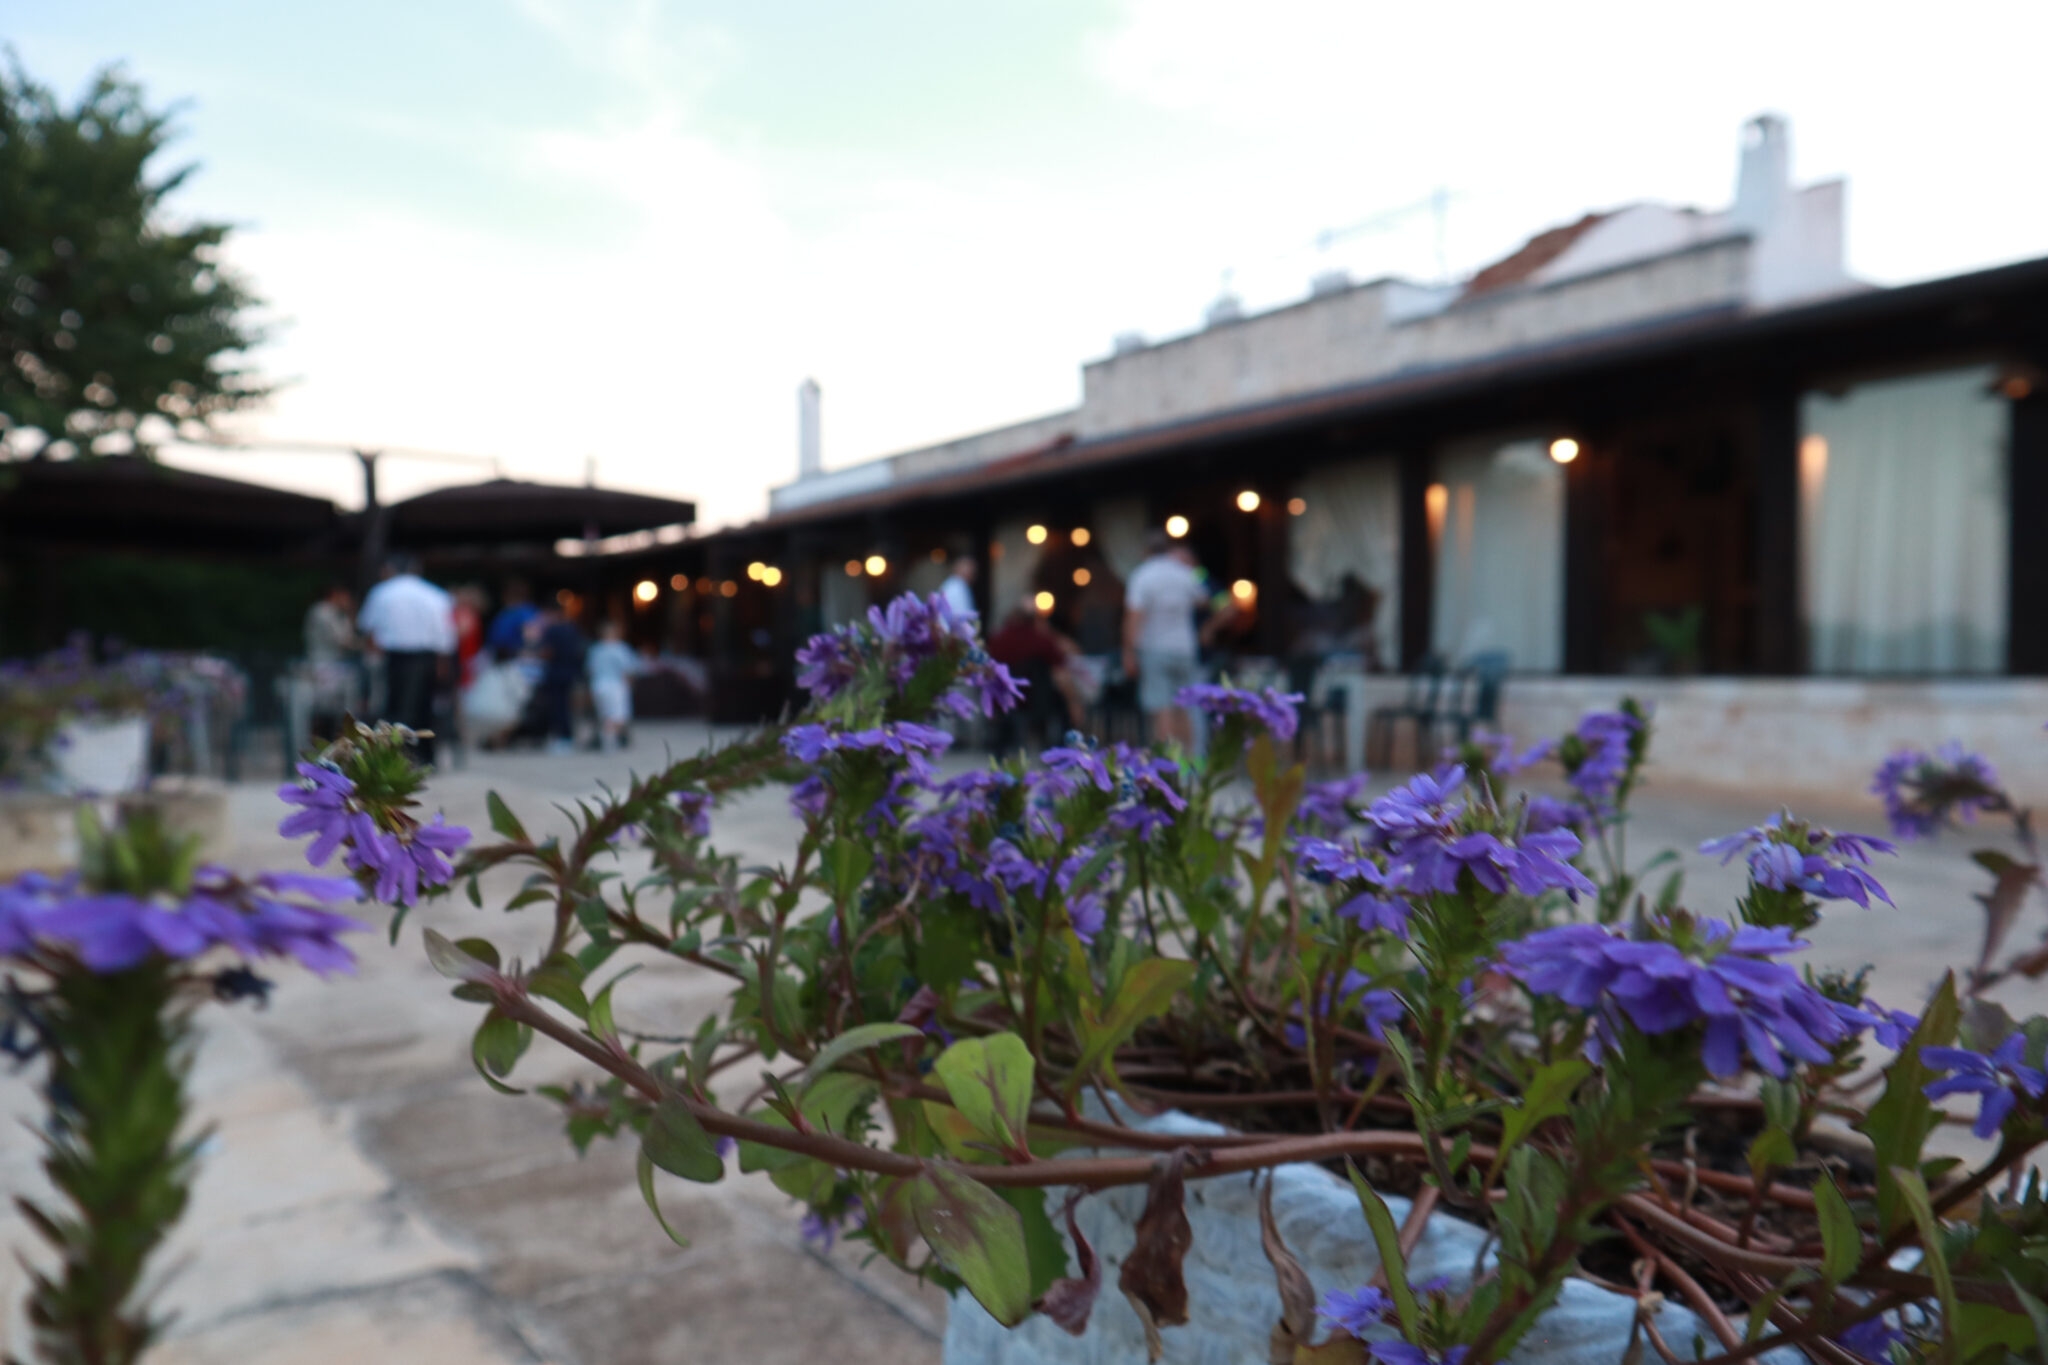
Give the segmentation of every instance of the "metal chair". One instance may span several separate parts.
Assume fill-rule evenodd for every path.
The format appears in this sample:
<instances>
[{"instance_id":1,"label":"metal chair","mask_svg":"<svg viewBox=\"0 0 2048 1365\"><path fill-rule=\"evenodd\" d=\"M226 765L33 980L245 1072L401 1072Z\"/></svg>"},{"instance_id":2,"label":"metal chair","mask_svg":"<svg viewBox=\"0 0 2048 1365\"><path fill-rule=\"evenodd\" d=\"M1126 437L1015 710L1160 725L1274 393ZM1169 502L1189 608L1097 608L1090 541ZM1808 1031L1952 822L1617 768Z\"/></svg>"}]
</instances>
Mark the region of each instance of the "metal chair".
<instances>
[{"instance_id":1,"label":"metal chair","mask_svg":"<svg viewBox=\"0 0 2048 1365\"><path fill-rule=\"evenodd\" d=\"M1432 730L1454 732L1456 744L1463 745L1478 726L1495 727L1498 723L1500 702L1505 680L1511 665L1511 656L1505 651L1486 651L1470 657L1459 670L1444 709L1431 720Z\"/></svg>"},{"instance_id":2,"label":"metal chair","mask_svg":"<svg viewBox=\"0 0 2048 1365\"><path fill-rule=\"evenodd\" d=\"M1420 669L1409 676L1406 697L1402 703L1374 708L1367 716L1365 754L1368 767L1384 767L1390 764L1396 731L1402 721L1409 721L1415 728L1415 741L1419 761L1426 731L1433 728L1448 670L1448 662L1441 654L1432 653L1423 660Z\"/></svg>"}]
</instances>

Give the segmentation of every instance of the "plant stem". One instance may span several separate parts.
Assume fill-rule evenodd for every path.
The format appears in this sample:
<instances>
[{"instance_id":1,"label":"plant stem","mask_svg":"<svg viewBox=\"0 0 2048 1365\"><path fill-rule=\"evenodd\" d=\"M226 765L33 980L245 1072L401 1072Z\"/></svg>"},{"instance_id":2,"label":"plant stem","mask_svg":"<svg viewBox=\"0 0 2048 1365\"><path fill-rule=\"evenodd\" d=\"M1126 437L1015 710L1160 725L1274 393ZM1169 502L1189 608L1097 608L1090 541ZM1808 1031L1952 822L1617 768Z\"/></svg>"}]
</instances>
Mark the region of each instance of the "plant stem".
<instances>
[{"instance_id":1,"label":"plant stem","mask_svg":"<svg viewBox=\"0 0 2048 1365\"><path fill-rule=\"evenodd\" d=\"M178 1138L187 1113L184 1085L190 1064L189 1026L173 1002L177 982L166 965L153 964L101 977L76 968L56 972L53 989L39 1004L51 1049L44 1170L68 1207L58 1212L20 1202L28 1218L59 1255L56 1273L33 1272L28 1308L38 1359L46 1365L128 1365L140 1359L163 1325L137 1297L147 1264L187 1206L198 1140Z\"/></svg>"}]
</instances>

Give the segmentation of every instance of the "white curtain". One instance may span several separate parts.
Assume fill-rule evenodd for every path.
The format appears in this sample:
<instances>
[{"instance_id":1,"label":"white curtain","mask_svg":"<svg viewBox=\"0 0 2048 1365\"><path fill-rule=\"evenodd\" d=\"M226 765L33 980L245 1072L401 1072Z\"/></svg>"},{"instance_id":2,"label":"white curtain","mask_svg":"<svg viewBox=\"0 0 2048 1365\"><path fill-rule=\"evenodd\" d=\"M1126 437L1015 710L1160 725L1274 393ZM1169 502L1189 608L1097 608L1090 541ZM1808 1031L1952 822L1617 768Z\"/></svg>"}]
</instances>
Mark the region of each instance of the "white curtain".
<instances>
[{"instance_id":1,"label":"white curtain","mask_svg":"<svg viewBox=\"0 0 2048 1365\"><path fill-rule=\"evenodd\" d=\"M1992 371L1972 368L1860 385L1839 398L1813 392L1803 399L1800 469L1805 604L1811 669L1823 673L1985 673L2003 670L2006 650L2010 512L2006 486L2007 404L1990 391Z\"/></svg>"},{"instance_id":2,"label":"white curtain","mask_svg":"<svg viewBox=\"0 0 2048 1365\"><path fill-rule=\"evenodd\" d=\"M842 564L828 561L819 567L820 581L819 605L822 625L829 629L864 615L867 605L867 582L866 578L847 575Z\"/></svg>"},{"instance_id":3,"label":"white curtain","mask_svg":"<svg viewBox=\"0 0 2048 1365\"><path fill-rule=\"evenodd\" d=\"M1556 672L1562 665L1564 471L1549 458L1541 440L1461 444L1441 453L1429 511L1436 544L1433 627L1433 646L1455 663L1481 651L1505 650L1517 672Z\"/></svg>"},{"instance_id":4,"label":"white curtain","mask_svg":"<svg viewBox=\"0 0 2048 1365\"><path fill-rule=\"evenodd\" d=\"M1031 544L1027 538L1027 531L1036 519L1025 517L1002 522L994 529L990 570L991 597L985 627L991 630L1005 618L1030 588L1041 554L1041 547Z\"/></svg>"},{"instance_id":5,"label":"white curtain","mask_svg":"<svg viewBox=\"0 0 2048 1365\"><path fill-rule=\"evenodd\" d=\"M1312 600L1324 604L1340 599L1348 575L1379 595L1373 630L1380 661L1398 661L1400 589L1399 479L1396 463L1392 458L1368 458L1324 466L1304 476L1290 492L1306 504L1301 514L1291 518L1288 531L1289 571L1294 583Z\"/></svg>"},{"instance_id":6,"label":"white curtain","mask_svg":"<svg viewBox=\"0 0 2048 1365\"><path fill-rule=\"evenodd\" d=\"M1096 503L1092 512L1091 528L1095 545L1119 579L1128 580L1131 573L1143 560L1148 529L1145 500L1140 498L1102 500Z\"/></svg>"}]
</instances>

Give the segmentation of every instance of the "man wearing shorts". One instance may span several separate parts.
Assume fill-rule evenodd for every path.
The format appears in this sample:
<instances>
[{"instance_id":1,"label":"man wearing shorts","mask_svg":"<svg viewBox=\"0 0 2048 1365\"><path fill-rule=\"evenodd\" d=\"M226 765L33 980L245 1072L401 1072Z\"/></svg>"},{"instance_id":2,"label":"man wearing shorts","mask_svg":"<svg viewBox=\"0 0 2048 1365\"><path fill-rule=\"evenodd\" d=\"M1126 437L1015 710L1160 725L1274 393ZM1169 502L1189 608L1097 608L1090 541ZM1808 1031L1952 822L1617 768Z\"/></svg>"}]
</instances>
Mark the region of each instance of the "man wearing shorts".
<instances>
[{"instance_id":1,"label":"man wearing shorts","mask_svg":"<svg viewBox=\"0 0 2048 1365\"><path fill-rule=\"evenodd\" d=\"M1147 559L1133 571L1127 583L1124 631L1124 667L1137 677L1140 708L1146 713L1151 738L1191 747L1194 740L1189 716L1174 700L1180 690L1198 679L1196 613L1205 596L1189 548L1156 530L1147 541Z\"/></svg>"}]
</instances>

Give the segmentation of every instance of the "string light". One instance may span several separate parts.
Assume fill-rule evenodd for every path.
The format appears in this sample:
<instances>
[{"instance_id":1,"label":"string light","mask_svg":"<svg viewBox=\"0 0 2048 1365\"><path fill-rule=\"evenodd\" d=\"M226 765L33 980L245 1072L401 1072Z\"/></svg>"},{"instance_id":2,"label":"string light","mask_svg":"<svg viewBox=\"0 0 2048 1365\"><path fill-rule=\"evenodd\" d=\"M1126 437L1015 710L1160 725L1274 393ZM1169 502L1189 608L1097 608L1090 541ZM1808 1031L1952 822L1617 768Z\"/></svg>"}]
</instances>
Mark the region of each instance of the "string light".
<instances>
[{"instance_id":1,"label":"string light","mask_svg":"<svg viewBox=\"0 0 2048 1365\"><path fill-rule=\"evenodd\" d=\"M733 580L726 580L720 586L719 590L722 596L729 598L735 597L738 592L738 583Z\"/></svg>"},{"instance_id":2,"label":"string light","mask_svg":"<svg viewBox=\"0 0 2048 1365\"><path fill-rule=\"evenodd\" d=\"M1255 512L1261 504L1261 497L1256 491L1247 489L1238 493L1235 502L1240 511L1247 513Z\"/></svg>"},{"instance_id":3,"label":"string light","mask_svg":"<svg viewBox=\"0 0 2048 1365\"><path fill-rule=\"evenodd\" d=\"M690 584L690 580L687 575L679 574L671 576L670 585L672 590L678 592L688 591Z\"/></svg>"},{"instance_id":4,"label":"string light","mask_svg":"<svg viewBox=\"0 0 2048 1365\"><path fill-rule=\"evenodd\" d=\"M1049 591L1042 590L1036 593L1033 600L1037 610L1041 613L1049 613L1053 610L1055 603L1054 595Z\"/></svg>"},{"instance_id":5,"label":"string light","mask_svg":"<svg viewBox=\"0 0 2048 1365\"><path fill-rule=\"evenodd\" d=\"M863 571L861 561L857 559L849 559L844 566L845 573L850 577L859 577Z\"/></svg>"},{"instance_id":6,"label":"string light","mask_svg":"<svg viewBox=\"0 0 2048 1365\"><path fill-rule=\"evenodd\" d=\"M1027 528L1025 535L1028 542L1033 545L1042 545L1048 538L1048 532L1045 526L1038 524L1033 524Z\"/></svg>"},{"instance_id":7,"label":"string light","mask_svg":"<svg viewBox=\"0 0 2048 1365\"><path fill-rule=\"evenodd\" d=\"M1561 465L1569 464L1580 455L1580 445L1574 438L1560 437L1550 443L1549 456L1555 462Z\"/></svg>"},{"instance_id":8,"label":"string light","mask_svg":"<svg viewBox=\"0 0 2048 1365\"><path fill-rule=\"evenodd\" d=\"M754 581L760 581L766 566L758 560L747 564L746 573L747 578Z\"/></svg>"},{"instance_id":9,"label":"string light","mask_svg":"<svg viewBox=\"0 0 2048 1365\"><path fill-rule=\"evenodd\" d=\"M772 588L777 587L783 580L783 573L777 566L764 566L760 581L766 586Z\"/></svg>"},{"instance_id":10,"label":"string light","mask_svg":"<svg viewBox=\"0 0 2048 1365\"><path fill-rule=\"evenodd\" d=\"M636 584L633 593L634 597L639 603L646 604L652 603L658 595L658 585L652 580L642 580Z\"/></svg>"},{"instance_id":11,"label":"string light","mask_svg":"<svg viewBox=\"0 0 2048 1365\"><path fill-rule=\"evenodd\" d=\"M888 568L887 560L881 554L873 554L866 559L864 567L868 575L874 577L879 577L886 573Z\"/></svg>"},{"instance_id":12,"label":"string light","mask_svg":"<svg viewBox=\"0 0 2048 1365\"><path fill-rule=\"evenodd\" d=\"M1074 529L1071 533L1071 543L1077 547L1086 547L1092 539L1091 531L1084 527Z\"/></svg>"},{"instance_id":13,"label":"string light","mask_svg":"<svg viewBox=\"0 0 2048 1365\"><path fill-rule=\"evenodd\" d=\"M1249 603L1256 598L1257 592L1256 584L1248 579L1238 579L1232 585L1231 592L1233 597L1240 603Z\"/></svg>"},{"instance_id":14,"label":"string light","mask_svg":"<svg viewBox=\"0 0 2048 1365\"><path fill-rule=\"evenodd\" d=\"M1085 567L1080 567L1073 570L1072 581L1076 586L1085 587L1091 582L1092 575L1089 569Z\"/></svg>"},{"instance_id":15,"label":"string light","mask_svg":"<svg viewBox=\"0 0 2048 1365\"><path fill-rule=\"evenodd\" d=\"M1169 537L1177 539L1183 538L1188 534L1190 527L1189 520L1184 516L1176 514L1166 518L1165 529Z\"/></svg>"},{"instance_id":16,"label":"string light","mask_svg":"<svg viewBox=\"0 0 2048 1365\"><path fill-rule=\"evenodd\" d=\"M1287 505L1287 510L1291 516L1300 516L1306 513L1307 503L1304 498L1298 496L1290 499Z\"/></svg>"}]
</instances>

